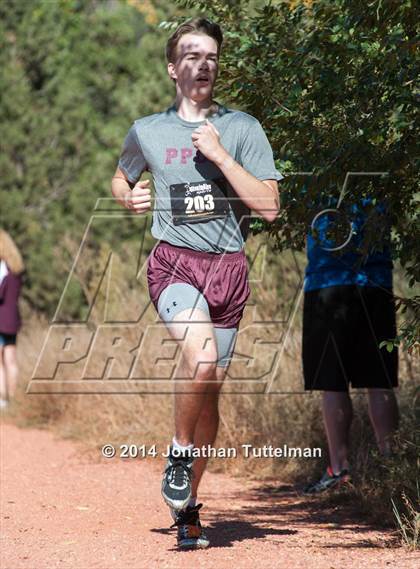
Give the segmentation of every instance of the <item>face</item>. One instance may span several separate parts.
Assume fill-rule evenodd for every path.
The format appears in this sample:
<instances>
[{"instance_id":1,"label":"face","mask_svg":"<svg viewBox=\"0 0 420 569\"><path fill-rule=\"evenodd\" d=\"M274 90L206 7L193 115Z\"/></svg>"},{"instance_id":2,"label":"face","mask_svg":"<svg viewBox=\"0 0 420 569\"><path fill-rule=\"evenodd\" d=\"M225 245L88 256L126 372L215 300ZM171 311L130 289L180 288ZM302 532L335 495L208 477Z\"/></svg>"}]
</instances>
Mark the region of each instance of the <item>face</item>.
<instances>
[{"instance_id":1,"label":"face","mask_svg":"<svg viewBox=\"0 0 420 569\"><path fill-rule=\"evenodd\" d=\"M217 77L218 69L217 42L208 35L191 33L182 36L179 41L176 50L176 62L168 64L168 72L171 78L175 80L177 85L183 95L198 102L211 98L214 85Z\"/></svg>"}]
</instances>

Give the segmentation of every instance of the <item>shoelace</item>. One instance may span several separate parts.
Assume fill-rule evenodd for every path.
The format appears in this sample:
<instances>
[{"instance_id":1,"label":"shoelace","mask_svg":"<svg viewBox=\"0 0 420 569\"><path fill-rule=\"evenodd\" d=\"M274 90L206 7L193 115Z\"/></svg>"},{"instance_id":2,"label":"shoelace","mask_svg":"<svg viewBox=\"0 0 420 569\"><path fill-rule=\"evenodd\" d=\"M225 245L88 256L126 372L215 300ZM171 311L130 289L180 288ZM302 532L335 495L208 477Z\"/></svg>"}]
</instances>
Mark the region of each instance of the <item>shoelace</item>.
<instances>
[{"instance_id":1,"label":"shoelace","mask_svg":"<svg viewBox=\"0 0 420 569\"><path fill-rule=\"evenodd\" d=\"M202 508L203 504L199 504L194 507L188 507L187 509L183 510L178 513L175 522L169 528L178 527L184 525L191 525L196 524L199 518L198 513L201 508Z\"/></svg>"},{"instance_id":2,"label":"shoelace","mask_svg":"<svg viewBox=\"0 0 420 569\"><path fill-rule=\"evenodd\" d=\"M180 460L172 462L165 470L166 474L170 473L170 477L169 482L171 485L173 484L178 487L183 486L187 481L191 481L192 475L192 470L184 460Z\"/></svg>"}]
</instances>

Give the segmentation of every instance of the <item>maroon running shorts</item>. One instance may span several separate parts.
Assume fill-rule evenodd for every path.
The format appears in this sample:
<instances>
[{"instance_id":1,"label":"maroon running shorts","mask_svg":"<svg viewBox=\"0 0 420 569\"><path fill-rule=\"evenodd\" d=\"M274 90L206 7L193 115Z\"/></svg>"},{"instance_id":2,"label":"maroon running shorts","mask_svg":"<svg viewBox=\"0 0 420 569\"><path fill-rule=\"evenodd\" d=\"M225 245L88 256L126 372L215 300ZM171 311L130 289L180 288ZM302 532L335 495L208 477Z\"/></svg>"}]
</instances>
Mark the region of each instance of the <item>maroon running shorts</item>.
<instances>
[{"instance_id":1,"label":"maroon running shorts","mask_svg":"<svg viewBox=\"0 0 420 569\"><path fill-rule=\"evenodd\" d=\"M237 328L242 317L246 302L250 294L250 290L248 282L248 269L246 257L244 251L222 254L202 252L172 245L162 240L153 250L148 259L147 277L150 297L157 311L159 297L163 290L170 285L176 283L184 283L192 286L202 293L209 306L210 317L214 325L221 328Z\"/></svg>"}]
</instances>

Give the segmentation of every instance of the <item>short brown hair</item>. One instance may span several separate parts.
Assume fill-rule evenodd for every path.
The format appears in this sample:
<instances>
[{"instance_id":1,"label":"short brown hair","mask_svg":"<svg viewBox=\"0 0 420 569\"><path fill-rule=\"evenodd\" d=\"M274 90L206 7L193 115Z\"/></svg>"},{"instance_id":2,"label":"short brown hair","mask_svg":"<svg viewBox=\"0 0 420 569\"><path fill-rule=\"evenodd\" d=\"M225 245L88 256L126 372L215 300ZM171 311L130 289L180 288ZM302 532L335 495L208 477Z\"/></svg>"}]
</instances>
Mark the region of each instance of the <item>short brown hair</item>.
<instances>
[{"instance_id":1,"label":"short brown hair","mask_svg":"<svg viewBox=\"0 0 420 569\"><path fill-rule=\"evenodd\" d=\"M176 48L181 37L186 34L191 33L201 33L210 36L217 42L218 48L218 56L220 51L223 40L223 35L219 25L205 18L194 18L180 25L170 37L167 42L166 49L166 57L168 62L174 63Z\"/></svg>"}]
</instances>

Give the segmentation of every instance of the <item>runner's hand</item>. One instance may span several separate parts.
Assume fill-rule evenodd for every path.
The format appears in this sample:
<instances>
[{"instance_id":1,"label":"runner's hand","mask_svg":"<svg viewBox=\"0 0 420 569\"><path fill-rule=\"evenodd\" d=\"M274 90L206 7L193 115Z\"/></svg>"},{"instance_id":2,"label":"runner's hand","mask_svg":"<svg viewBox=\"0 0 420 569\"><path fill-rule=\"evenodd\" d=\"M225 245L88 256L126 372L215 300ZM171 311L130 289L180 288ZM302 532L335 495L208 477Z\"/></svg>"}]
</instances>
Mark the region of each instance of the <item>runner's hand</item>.
<instances>
[{"instance_id":1,"label":"runner's hand","mask_svg":"<svg viewBox=\"0 0 420 569\"><path fill-rule=\"evenodd\" d=\"M199 127L193 132L192 136L193 146L197 149L210 161L217 162L223 154L227 154L220 142L220 134L213 124L208 119L205 124Z\"/></svg>"},{"instance_id":2,"label":"runner's hand","mask_svg":"<svg viewBox=\"0 0 420 569\"><path fill-rule=\"evenodd\" d=\"M150 180L146 180L137 182L133 189L126 193L124 197L124 204L126 208L133 211L138 214L145 213L151 209L151 191L149 187Z\"/></svg>"}]
</instances>

